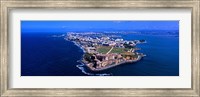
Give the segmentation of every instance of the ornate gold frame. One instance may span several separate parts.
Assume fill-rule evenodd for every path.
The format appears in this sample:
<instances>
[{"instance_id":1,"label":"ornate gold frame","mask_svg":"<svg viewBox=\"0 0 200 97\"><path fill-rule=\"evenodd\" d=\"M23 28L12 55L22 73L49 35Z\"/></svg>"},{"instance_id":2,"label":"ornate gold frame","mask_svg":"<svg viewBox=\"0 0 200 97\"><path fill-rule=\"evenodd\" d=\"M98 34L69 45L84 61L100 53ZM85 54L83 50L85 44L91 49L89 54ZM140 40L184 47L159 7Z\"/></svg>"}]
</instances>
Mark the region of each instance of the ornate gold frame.
<instances>
[{"instance_id":1,"label":"ornate gold frame","mask_svg":"<svg viewBox=\"0 0 200 97\"><path fill-rule=\"evenodd\" d=\"M200 83L199 85L200 79L200 38L200 24L199 26L200 20L200 0L136 0L85 0L87 1L79 0L0 0L0 6L1 4L0 11L0 22L1 20L0 29L0 58L1 58L0 65L0 73L0 96L4 97L17 96L29 97L38 96L38 97L45 96L70 96L68 97L74 96L78 97L79 96L86 96L86 97L90 96L92 97L101 96L105 97L110 96L118 97L119 96L154 96L152 97L159 96L169 96L173 97L177 96L194 97L200 97ZM8 76L9 72L9 44L8 46L9 40L9 21L8 17L9 15L9 11L13 9L17 9L20 8L191 8L192 10L192 67L192 88L182 89L147 89L143 88L137 89L136 88L130 89L114 89L110 88L104 89L99 89L95 88L89 89L72 89L68 88L64 89L45 89L47 88L39 89L35 88L29 89L10 89L8 84L9 80Z\"/></svg>"}]
</instances>

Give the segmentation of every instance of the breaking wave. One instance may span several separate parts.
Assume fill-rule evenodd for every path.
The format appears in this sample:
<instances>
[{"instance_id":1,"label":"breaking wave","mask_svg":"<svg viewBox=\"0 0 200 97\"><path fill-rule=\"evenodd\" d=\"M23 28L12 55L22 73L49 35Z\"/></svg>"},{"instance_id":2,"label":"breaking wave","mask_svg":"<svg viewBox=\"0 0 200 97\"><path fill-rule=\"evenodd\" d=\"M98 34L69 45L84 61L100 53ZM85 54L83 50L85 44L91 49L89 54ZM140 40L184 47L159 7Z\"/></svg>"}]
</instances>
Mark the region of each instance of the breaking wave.
<instances>
[{"instance_id":1,"label":"breaking wave","mask_svg":"<svg viewBox=\"0 0 200 97\"><path fill-rule=\"evenodd\" d=\"M84 64L80 64L75 66L80 69L82 72L83 73L87 75L94 76L111 76L112 74L103 73L101 74L97 73L99 74L94 73L90 73L86 71L85 66Z\"/></svg>"}]
</instances>

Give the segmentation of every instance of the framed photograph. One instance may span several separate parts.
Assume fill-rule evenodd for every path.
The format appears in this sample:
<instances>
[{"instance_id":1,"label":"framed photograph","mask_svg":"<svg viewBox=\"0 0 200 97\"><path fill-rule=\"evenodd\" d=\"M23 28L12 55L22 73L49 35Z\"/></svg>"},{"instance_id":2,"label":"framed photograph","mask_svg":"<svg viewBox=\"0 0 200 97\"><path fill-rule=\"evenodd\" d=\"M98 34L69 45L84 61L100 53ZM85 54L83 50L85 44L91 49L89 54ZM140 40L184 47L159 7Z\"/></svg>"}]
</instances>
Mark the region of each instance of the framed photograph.
<instances>
[{"instance_id":1,"label":"framed photograph","mask_svg":"<svg viewBox=\"0 0 200 97\"><path fill-rule=\"evenodd\" d=\"M107 97L119 97L128 96L132 97L143 96L157 96L162 97L166 96L175 97L181 96L192 97L200 97L199 83L200 75L199 64L200 66L200 39L199 25L200 17L200 0L173 0L175 1L160 0L156 1L152 0L132 0L128 1L124 0L107 0L88 0L84 1L80 0L13 0L0 0L1 8L1 15L0 50L1 66L0 70L1 74L0 97L8 97L12 96L21 97L40 97L71 96L81 97L79 96L94 97L100 96Z\"/></svg>"}]
</instances>

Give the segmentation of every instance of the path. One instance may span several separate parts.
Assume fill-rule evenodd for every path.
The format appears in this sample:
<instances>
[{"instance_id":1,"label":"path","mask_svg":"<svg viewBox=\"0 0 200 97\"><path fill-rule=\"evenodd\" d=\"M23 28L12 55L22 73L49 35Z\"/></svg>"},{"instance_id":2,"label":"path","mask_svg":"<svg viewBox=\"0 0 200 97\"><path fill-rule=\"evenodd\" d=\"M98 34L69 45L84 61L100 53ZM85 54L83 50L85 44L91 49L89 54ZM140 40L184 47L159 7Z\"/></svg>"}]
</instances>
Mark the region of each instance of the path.
<instances>
[{"instance_id":1,"label":"path","mask_svg":"<svg viewBox=\"0 0 200 97\"><path fill-rule=\"evenodd\" d=\"M108 54L112 51L113 47L106 53L107 54Z\"/></svg>"}]
</instances>

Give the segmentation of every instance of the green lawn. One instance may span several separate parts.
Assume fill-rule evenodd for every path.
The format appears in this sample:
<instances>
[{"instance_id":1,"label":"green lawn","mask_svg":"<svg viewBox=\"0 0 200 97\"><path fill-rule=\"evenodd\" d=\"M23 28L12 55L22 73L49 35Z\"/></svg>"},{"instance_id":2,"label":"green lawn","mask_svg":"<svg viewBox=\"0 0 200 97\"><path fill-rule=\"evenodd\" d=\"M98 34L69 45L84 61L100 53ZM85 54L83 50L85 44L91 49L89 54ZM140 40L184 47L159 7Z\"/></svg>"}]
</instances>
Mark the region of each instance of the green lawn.
<instances>
[{"instance_id":1,"label":"green lawn","mask_svg":"<svg viewBox=\"0 0 200 97\"><path fill-rule=\"evenodd\" d=\"M106 54L111 48L112 47L104 46L100 46L102 47L98 47L97 50L99 53Z\"/></svg>"},{"instance_id":2,"label":"green lawn","mask_svg":"<svg viewBox=\"0 0 200 97\"><path fill-rule=\"evenodd\" d=\"M113 53L120 53L118 54L123 53L124 53L128 51L130 49L126 48L115 48L117 47L113 48L114 49L110 52Z\"/></svg>"},{"instance_id":3,"label":"green lawn","mask_svg":"<svg viewBox=\"0 0 200 97\"><path fill-rule=\"evenodd\" d=\"M124 48L113 48L111 52L109 53L124 53L125 52Z\"/></svg>"},{"instance_id":4,"label":"green lawn","mask_svg":"<svg viewBox=\"0 0 200 97\"><path fill-rule=\"evenodd\" d=\"M120 48L114 47L110 53L118 53L118 54L127 52L129 49L127 48ZM108 46L100 46L102 47L98 47L97 50L99 53L105 54L112 48Z\"/></svg>"}]
</instances>

